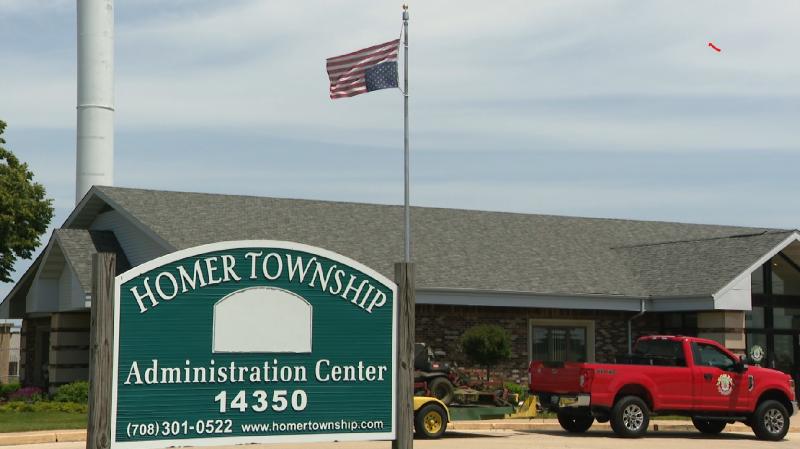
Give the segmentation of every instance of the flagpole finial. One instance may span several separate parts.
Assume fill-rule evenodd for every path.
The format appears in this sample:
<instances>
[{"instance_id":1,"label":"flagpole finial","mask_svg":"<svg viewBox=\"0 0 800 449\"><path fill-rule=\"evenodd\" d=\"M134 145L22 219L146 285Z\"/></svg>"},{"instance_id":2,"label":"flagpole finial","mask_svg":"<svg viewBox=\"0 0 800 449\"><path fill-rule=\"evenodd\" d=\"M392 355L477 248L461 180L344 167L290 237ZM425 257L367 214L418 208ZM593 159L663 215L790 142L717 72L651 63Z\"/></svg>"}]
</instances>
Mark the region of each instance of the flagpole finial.
<instances>
[{"instance_id":1,"label":"flagpole finial","mask_svg":"<svg viewBox=\"0 0 800 449\"><path fill-rule=\"evenodd\" d=\"M409 5L404 3L402 6L403 10L403 20L407 21L408 20L409 20L408 6Z\"/></svg>"}]
</instances>

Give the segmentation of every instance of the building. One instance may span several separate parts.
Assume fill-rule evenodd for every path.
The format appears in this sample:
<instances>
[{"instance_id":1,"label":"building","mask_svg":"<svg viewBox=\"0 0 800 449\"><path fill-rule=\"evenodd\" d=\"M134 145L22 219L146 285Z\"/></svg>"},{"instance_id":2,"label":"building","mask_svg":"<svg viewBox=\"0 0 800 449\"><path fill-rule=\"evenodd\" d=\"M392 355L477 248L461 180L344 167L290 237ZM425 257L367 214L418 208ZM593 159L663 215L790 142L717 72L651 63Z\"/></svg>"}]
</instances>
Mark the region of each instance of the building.
<instances>
[{"instance_id":1,"label":"building","mask_svg":"<svg viewBox=\"0 0 800 449\"><path fill-rule=\"evenodd\" d=\"M19 383L20 354L20 329L12 322L0 322L0 384L4 384Z\"/></svg>"},{"instance_id":2,"label":"building","mask_svg":"<svg viewBox=\"0 0 800 449\"><path fill-rule=\"evenodd\" d=\"M465 363L458 349L458 339L465 329L476 323L499 323L512 333L513 358L493 371L509 379L522 381L530 358L606 361L627 350L631 338L648 333L686 334L712 338L741 353L758 344L766 353L765 364L797 375L800 356L800 232L788 230L504 213L419 207L412 210L413 258L417 265L417 339L447 352L449 358ZM45 249L0 305L0 317L22 318L22 378L25 383L53 387L88 376L89 302L92 254L101 250L118 253L118 272L173 251L221 240L262 239L295 241L329 249L360 261L389 277L403 254L402 207L394 206L144 190L95 186L87 193L60 229L55 230Z\"/></svg>"}]
</instances>

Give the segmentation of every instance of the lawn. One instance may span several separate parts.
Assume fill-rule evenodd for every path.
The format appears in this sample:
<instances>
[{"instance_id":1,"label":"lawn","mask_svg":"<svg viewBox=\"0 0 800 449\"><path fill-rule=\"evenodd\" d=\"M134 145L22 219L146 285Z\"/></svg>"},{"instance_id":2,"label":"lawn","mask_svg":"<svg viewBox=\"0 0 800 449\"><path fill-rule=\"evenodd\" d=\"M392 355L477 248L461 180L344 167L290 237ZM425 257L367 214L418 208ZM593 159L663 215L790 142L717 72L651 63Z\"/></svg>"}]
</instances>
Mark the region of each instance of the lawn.
<instances>
[{"instance_id":1,"label":"lawn","mask_svg":"<svg viewBox=\"0 0 800 449\"><path fill-rule=\"evenodd\" d=\"M0 411L0 433L44 430L65 429L79 429L86 428L87 424L87 413L82 413L55 411L36 411L32 412Z\"/></svg>"}]
</instances>

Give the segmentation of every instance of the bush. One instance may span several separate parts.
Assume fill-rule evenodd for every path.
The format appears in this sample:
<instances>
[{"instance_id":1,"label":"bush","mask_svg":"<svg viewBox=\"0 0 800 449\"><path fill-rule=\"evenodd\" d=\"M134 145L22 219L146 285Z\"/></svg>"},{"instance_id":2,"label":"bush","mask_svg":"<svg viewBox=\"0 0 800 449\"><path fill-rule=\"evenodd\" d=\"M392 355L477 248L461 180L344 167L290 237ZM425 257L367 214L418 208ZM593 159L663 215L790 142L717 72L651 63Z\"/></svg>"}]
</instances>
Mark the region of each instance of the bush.
<instances>
[{"instance_id":1,"label":"bush","mask_svg":"<svg viewBox=\"0 0 800 449\"><path fill-rule=\"evenodd\" d=\"M511 382L507 382L503 385L510 393L519 395L519 398L522 399L526 398L529 393L529 389L525 386L515 383Z\"/></svg>"},{"instance_id":2,"label":"bush","mask_svg":"<svg viewBox=\"0 0 800 449\"><path fill-rule=\"evenodd\" d=\"M78 381L61 386L52 399L57 402L67 402L83 404L88 404L88 399L89 385L87 381Z\"/></svg>"},{"instance_id":3,"label":"bush","mask_svg":"<svg viewBox=\"0 0 800 449\"><path fill-rule=\"evenodd\" d=\"M490 367L501 361L508 359L511 354L511 339L509 333L504 329L497 325L478 325L470 328L461 336L461 346L465 354L476 363L485 366L486 370L487 381L490 381Z\"/></svg>"},{"instance_id":4,"label":"bush","mask_svg":"<svg viewBox=\"0 0 800 449\"><path fill-rule=\"evenodd\" d=\"M68 402L37 402L31 403L19 401L15 401L0 405L0 412L31 412L54 411L70 413L87 413L88 409L88 405Z\"/></svg>"},{"instance_id":5,"label":"bush","mask_svg":"<svg viewBox=\"0 0 800 449\"><path fill-rule=\"evenodd\" d=\"M19 390L21 386L17 383L13 383L9 384L0 384L0 400L8 400L9 395Z\"/></svg>"},{"instance_id":6,"label":"bush","mask_svg":"<svg viewBox=\"0 0 800 449\"><path fill-rule=\"evenodd\" d=\"M24 387L8 395L9 402L10 401L35 402L43 400L45 397L43 390L37 387Z\"/></svg>"}]
</instances>

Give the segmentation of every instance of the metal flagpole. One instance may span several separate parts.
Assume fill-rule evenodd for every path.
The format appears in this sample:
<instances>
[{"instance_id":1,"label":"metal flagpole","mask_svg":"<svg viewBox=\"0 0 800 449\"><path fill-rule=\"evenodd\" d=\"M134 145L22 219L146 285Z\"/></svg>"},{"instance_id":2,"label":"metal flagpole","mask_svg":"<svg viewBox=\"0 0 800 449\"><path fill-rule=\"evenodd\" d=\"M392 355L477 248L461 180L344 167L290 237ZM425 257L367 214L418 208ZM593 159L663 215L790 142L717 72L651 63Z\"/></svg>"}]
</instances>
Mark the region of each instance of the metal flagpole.
<instances>
[{"instance_id":1,"label":"metal flagpole","mask_svg":"<svg viewBox=\"0 0 800 449\"><path fill-rule=\"evenodd\" d=\"M409 108L408 85L408 22L409 18L408 5L403 4L403 11L404 51L404 157L404 215L405 245L404 260L407 264L411 262L411 244L410 213L409 198L410 194L409 185L410 180L409 171Z\"/></svg>"}]
</instances>

